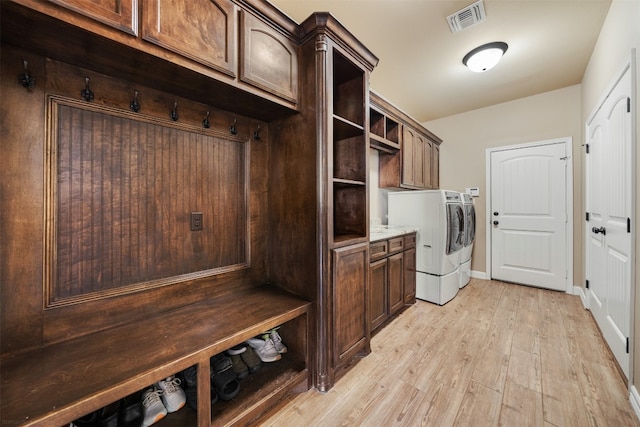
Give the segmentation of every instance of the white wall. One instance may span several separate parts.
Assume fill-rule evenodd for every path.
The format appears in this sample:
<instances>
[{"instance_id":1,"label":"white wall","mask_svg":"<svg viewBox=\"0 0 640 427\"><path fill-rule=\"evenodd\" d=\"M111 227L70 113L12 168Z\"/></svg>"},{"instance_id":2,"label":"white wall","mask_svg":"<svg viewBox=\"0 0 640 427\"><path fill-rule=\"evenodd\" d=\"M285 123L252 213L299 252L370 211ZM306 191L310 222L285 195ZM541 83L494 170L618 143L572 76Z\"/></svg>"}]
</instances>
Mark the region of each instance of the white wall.
<instances>
[{"instance_id":1,"label":"white wall","mask_svg":"<svg viewBox=\"0 0 640 427\"><path fill-rule=\"evenodd\" d=\"M486 271L486 192L485 183L486 175L485 154L487 148L497 147L567 137L572 137L574 142L573 168L575 177L574 182L574 246L580 248L582 231L581 211L582 195L580 182L581 170L581 158L579 151L581 147L580 94L580 85L569 87L424 123L425 127L443 139L440 152L440 188L463 191L468 187L479 187L480 197L475 198L477 217L477 232L473 255L472 270L482 272ZM582 268L581 251L577 250L574 260L574 280L580 280Z\"/></svg>"}]
</instances>

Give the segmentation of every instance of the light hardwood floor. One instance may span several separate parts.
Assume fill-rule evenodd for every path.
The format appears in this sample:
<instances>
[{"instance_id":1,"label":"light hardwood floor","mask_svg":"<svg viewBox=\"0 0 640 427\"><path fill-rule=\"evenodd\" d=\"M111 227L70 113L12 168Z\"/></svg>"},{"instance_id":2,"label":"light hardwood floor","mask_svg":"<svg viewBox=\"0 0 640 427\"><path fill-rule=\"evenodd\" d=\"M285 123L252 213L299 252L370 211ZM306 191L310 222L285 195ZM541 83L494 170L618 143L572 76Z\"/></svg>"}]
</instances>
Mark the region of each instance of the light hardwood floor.
<instances>
[{"instance_id":1,"label":"light hardwood floor","mask_svg":"<svg viewBox=\"0 0 640 427\"><path fill-rule=\"evenodd\" d=\"M393 425L458 426L640 426L629 403L627 390L589 312L584 309L579 298L562 293L493 281L473 279L451 302L441 307L420 300L371 339L372 354L364 358L326 394L312 390L291 398L260 425L266 426L389 426Z\"/></svg>"}]
</instances>

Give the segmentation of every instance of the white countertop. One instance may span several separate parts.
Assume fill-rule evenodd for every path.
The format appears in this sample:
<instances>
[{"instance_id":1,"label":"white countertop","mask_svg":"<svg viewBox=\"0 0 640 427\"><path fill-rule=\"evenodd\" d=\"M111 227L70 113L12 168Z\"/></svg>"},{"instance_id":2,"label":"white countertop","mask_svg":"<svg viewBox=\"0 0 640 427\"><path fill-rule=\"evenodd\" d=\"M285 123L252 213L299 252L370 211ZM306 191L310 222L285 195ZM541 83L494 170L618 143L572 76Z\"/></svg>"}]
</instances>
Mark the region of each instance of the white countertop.
<instances>
[{"instance_id":1,"label":"white countertop","mask_svg":"<svg viewBox=\"0 0 640 427\"><path fill-rule=\"evenodd\" d=\"M418 231L418 228L409 226L398 226L376 225L372 225L370 229L370 242L388 239L399 236L412 233Z\"/></svg>"}]
</instances>

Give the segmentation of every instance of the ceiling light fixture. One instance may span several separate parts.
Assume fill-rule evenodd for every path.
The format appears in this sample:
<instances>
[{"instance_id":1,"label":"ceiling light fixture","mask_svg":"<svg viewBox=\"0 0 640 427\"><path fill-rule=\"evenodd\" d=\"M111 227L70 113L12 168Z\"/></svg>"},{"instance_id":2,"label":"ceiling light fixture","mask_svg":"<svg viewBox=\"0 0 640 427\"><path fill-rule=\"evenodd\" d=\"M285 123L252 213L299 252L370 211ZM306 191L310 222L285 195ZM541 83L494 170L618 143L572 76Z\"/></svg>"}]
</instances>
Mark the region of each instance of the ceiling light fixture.
<instances>
[{"instance_id":1,"label":"ceiling light fixture","mask_svg":"<svg viewBox=\"0 0 640 427\"><path fill-rule=\"evenodd\" d=\"M507 44L503 42L493 42L475 48L465 55L462 61L464 65L468 67L471 71L478 72L484 72L494 67L499 61L508 48Z\"/></svg>"}]
</instances>

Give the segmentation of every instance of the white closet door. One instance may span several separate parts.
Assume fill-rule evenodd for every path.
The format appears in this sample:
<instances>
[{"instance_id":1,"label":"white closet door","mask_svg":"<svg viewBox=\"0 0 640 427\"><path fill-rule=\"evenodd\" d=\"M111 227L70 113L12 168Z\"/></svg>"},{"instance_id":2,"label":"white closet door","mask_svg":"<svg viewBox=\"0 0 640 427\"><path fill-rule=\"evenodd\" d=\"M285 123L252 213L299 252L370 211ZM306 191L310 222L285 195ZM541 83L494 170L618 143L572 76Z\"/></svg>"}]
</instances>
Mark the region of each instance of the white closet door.
<instances>
[{"instance_id":1,"label":"white closet door","mask_svg":"<svg viewBox=\"0 0 640 427\"><path fill-rule=\"evenodd\" d=\"M630 332L632 245L631 223L632 213L632 118L630 110L631 78L630 67L625 72L594 117L587 125L587 140L589 151L587 155L587 210L589 217L587 224L587 278L589 282L589 304L595 319L620 366L627 377L629 373L629 357L627 343Z\"/></svg>"}]
</instances>

